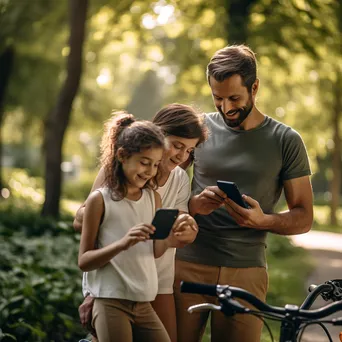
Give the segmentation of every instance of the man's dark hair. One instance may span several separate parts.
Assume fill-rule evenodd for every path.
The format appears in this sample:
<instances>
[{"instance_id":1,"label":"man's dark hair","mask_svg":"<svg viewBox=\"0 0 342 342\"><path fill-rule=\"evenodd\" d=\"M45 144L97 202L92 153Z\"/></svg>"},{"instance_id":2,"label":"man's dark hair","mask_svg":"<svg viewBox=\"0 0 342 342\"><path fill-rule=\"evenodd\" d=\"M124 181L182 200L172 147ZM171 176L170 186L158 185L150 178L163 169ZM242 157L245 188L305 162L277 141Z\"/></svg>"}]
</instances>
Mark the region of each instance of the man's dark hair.
<instances>
[{"instance_id":1,"label":"man's dark hair","mask_svg":"<svg viewBox=\"0 0 342 342\"><path fill-rule=\"evenodd\" d=\"M221 49L216 52L211 59L207 67L207 78L209 83L211 75L216 81L221 82L236 74L240 76L244 85L247 89L250 92L257 77L257 64L254 52L246 45L232 45Z\"/></svg>"}]
</instances>

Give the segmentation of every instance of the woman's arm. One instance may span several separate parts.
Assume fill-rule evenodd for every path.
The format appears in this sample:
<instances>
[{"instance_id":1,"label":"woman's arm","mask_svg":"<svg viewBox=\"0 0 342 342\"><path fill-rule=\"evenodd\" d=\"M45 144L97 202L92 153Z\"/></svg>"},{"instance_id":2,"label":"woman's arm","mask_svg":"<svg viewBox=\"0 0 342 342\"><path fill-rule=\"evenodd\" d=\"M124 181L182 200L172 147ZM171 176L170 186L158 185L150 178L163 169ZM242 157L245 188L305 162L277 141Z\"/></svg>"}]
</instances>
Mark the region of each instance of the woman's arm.
<instances>
[{"instance_id":1,"label":"woman's arm","mask_svg":"<svg viewBox=\"0 0 342 342\"><path fill-rule=\"evenodd\" d=\"M76 232L82 232L82 228L84 212L85 207L87 203L87 199L78 210L77 210L75 218L73 222L73 226ZM104 170L105 169L101 168L92 186L91 193L95 190L99 188L104 184L105 176Z\"/></svg>"},{"instance_id":2,"label":"woman's arm","mask_svg":"<svg viewBox=\"0 0 342 342\"><path fill-rule=\"evenodd\" d=\"M196 239L198 232L198 226L195 220L192 216L185 212L180 212L180 213L173 227L173 231L175 236L177 240L177 244L172 247L181 248L192 242Z\"/></svg>"}]
</instances>

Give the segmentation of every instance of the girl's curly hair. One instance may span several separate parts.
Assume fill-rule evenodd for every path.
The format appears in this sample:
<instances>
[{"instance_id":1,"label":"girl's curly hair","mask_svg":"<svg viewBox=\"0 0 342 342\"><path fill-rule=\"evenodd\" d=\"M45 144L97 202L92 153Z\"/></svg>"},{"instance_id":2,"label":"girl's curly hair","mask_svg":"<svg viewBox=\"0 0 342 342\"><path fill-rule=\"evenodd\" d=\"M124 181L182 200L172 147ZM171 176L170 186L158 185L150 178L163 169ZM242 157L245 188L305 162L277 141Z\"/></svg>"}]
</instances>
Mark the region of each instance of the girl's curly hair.
<instances>
[{"instance_id":1,"label":"girl's curly hair","mask_svg":"<svg viewBox=\"0 0 342 342\"><path fill-rule=\"evenodd\" d=\"M154 148L165 148L165 140L162 130L154 124L148 121L136 121L133 115L123 112L114 112L109 120L105 124L105 129L100 147L101 147L101 164L104 170L105 178L104 184L111 190L111 198L116 201L122 199L127 195L126 178L122 168L122 164L118 158L117 152L121 148L126 159L127 158L145 149ZM156 189L157 185L155 176L146 183L145 187Z\"/></svg>"}]
</instances>

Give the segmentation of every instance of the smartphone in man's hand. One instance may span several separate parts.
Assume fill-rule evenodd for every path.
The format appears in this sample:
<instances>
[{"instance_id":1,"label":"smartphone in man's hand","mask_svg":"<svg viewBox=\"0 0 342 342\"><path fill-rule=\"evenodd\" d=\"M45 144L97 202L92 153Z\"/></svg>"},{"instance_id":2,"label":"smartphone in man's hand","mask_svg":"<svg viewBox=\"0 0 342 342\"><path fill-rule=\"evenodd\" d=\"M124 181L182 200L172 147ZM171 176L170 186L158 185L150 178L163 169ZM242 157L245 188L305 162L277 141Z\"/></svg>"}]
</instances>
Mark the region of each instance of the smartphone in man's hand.
<instances>
[{"instance_id":1,"label":"smartphone in man's hand","mask_svg":"<svg viewBox=\"0 0 342 342\"><path fill-rule=\"evenodd\" d=\"M236 184L233 182L218 180L217 185L222 191L226 193L227 197L229 198L242 207L249 209L247 208L249 208L248 204L244 201L240 192Z\"/></svg>"}]
</instances>

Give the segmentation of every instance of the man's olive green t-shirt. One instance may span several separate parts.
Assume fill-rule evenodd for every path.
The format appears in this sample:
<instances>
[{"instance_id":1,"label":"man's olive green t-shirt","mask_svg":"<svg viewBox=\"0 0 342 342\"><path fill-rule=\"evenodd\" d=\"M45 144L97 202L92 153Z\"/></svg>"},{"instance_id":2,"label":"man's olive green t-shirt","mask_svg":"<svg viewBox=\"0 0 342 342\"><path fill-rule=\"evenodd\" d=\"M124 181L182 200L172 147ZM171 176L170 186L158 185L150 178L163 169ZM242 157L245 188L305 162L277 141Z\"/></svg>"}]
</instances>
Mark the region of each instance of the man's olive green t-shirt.
<instances>
[{"instance_id":1,"label":"man's olive green t-shirt","mask_svg":"<svg viewBox=\"0 0 342 342\"><path fill-rule=\"evenodd\" d=\"M267 116L261 125L251 130L235 130L227 126L219 113L211 113L206 115L206 120L209 130L209 138L195 150L194 173L192 184L192 195L200 194L205 187L215 185L217 180L222 180L235 182L241 193L249 196L258 201L264 213L269 214L274 212L274 208L281 194L284 181L309 175L311 174L309 162L305 146L300 136L294 129ZM196 215L195 218L199 226L199 231L195 241L183 248L177 250L177 258L186 261L216 266L235 267L266 267L265 253L266 243L266 231L242 227L235 222L223 206L208 215Z\"/></svg>"}]
</instances>

